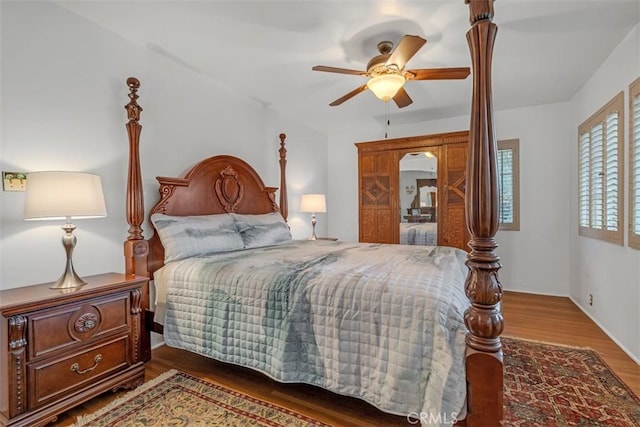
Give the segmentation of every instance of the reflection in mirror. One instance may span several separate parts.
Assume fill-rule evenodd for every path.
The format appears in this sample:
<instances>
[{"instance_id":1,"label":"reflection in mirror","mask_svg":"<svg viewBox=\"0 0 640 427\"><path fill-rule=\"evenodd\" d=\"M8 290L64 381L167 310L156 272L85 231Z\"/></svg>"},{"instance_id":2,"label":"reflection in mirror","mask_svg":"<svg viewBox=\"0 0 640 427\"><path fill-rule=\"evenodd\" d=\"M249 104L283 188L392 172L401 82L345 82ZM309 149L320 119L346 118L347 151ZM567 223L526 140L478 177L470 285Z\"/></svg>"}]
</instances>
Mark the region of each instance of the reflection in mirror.
<instances>
[{"instance_id":1,"label":"reflection in mirror","mask_svg":"<svg viewBox=\"0 0 640 427\"><path fill-rule=\"evenodd\" d=\"M399 243L414 245L437 245L437 164L438 160L435 154L429 150L422 152L414 152L405 154L400 161L400 175L399 179L400 187L398 204L400 211L400 236Z\"/></svg>"}]
</instances>

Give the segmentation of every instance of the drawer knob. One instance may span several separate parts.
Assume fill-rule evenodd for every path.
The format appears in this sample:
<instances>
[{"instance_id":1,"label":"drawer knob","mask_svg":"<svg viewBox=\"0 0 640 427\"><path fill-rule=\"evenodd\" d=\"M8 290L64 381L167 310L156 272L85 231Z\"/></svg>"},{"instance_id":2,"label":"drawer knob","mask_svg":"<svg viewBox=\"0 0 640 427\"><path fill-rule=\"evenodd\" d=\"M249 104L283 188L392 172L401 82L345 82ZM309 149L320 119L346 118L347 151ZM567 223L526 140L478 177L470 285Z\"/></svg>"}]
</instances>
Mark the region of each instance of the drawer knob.
<instances>
[{"instance_id":1,"label":"drawer knob","mask_svg":"<svg viewBox=\"0 0 640 427\"><path fill-rule=\"evenodd\" d=\"M99 354L94 357L94 365L86 369L82 370L81 370L79 365L77 362L71 365L70 369L72 372L76 372L78 374L84 374L93 370L97 367L99 363L102 359L102 356L103 355Z\"/></svg>"},{"instance_id":2,"label":"drawer knob","mask_svg":"<svg viewBox=\"0 0 640 427\"><path fill-rule=\"evenodd\" d=\"M97 316L93 313L85 313L77 319L74 325L74 329L79 333L83 333L87 332L96 327L98 320Z\"/></svg>"}]
</instances>

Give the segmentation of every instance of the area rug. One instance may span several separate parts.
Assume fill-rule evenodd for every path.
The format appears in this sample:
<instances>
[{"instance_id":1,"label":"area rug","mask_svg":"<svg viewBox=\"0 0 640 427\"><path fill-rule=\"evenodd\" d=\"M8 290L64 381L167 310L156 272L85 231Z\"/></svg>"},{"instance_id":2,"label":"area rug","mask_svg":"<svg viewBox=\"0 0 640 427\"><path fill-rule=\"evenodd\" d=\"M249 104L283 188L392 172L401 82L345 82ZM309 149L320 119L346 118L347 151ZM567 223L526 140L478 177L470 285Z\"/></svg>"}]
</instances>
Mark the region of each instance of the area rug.
<instances>
[{"instance_id":1,"label":"area rug","mask_svg":"<svg viewBox=\"0 0 640 427\"><path fill-rule=\"evenodd\" d=\"M505 409L503 425L511 427L523 426L606 426L627 427L640 426L640 400L627 385L622 382L594 350L561 346L509 338L502 338L505 370L504 379L504 397Z\"/></svg>"},{"instance_id":2,"label":"area rug","mask_svg":"<svg viewBox=\"0 0 640 427\"><path fill-rule=\"evenodd\" d=\"M106 427L153 426L221 426L229 427L250 426L296 427L330 426L290 410L194 377L188 374L171 369L141 386L93 414L79 417L74 426Z\"/></svg>"},{"instance_id":3,"label":"area rug","mask_svg":"<svg viewBox=\"0 0 640 427\"><path fill-rule=\"evenodd\" d=\"M628 427L640 426L640 400L613 372L593 350L547 344L511 338L503 338L505 371L504 382L504 395L505 409L503 426L513 427L590 426L605 426ZM86 426L97 427L189 425L194 426L324 426L327 425L290 410L194 377L173 369L144 384L96 413L77 419L76 427Z\"/></svg>"}]
</instances>

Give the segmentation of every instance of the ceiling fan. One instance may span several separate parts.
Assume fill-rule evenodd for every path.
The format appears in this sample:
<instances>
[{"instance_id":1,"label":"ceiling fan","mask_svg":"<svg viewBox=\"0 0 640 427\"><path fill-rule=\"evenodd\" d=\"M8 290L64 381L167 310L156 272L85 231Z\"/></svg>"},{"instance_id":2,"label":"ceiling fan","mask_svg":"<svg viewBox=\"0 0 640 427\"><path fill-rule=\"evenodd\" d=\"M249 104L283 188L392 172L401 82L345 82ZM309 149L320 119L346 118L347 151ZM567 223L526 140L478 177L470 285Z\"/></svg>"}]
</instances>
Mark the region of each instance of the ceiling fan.
<instances>
[{"instance_id":1,"label":"ceiling fan","mask_svg":"<svg viewBox=\"0 0 640 427\"><path fill-rule=\"evenodd\" d=\"M413 102L403 87L405 82L409 80L428 80L465 79L470 73L469 67L451 68L413 69L405 70L405 65L427 41L421 37L413 35L405 35L393 50L393 43L389 41L381 41L377 46L380 54L372 58L367 65L367 71L354 70L327 66L314 66L311 70L356 75L370 78L366 83L329 104L331 106L337 106L369 88L380 100L386 101L393 99L399 109L408 106Z\"/></svg>"}]
</instances>

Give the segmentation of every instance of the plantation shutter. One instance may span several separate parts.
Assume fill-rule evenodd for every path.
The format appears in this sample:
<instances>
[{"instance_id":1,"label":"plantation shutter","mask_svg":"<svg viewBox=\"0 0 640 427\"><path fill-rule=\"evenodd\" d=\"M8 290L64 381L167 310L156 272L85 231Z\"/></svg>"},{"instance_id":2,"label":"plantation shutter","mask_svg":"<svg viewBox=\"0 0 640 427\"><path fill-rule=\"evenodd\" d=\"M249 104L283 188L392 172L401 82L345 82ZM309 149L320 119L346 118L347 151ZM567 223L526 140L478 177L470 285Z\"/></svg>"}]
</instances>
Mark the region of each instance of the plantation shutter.
<instances>
[{"instance_id":1,"label":"plantation shutter","mask_svg":"<svg viewBox=\"0 0 640 427\"><path fill-rule=\"evenodd\" d=\"M500 229L507 230L519 230L519 161L518 157L519 145L519 139L512 140L498 141L497 165L498 171L499 211L499 221Z\"/></svg>"},{"instance_id":2,"label":"plantation shutter","mask_svg":"<svg viewBox=\"0 0 640 427\"><path fill-rule=\"evenodd\" d=\"M621 149L622 145L623 93L620 94L593 116L579 127L578 155L578 212L579 234L622 244L622 230L620 226L622 201L621 192L622 186Z\"/></svg>"},{"instance_id":3,"label":"plantation shutter","mask_svg":"<svg viewBox=\"0 0 640 427\"><path fill-rule=\"evenodd\" d=\"M640 249L640 79L637 79L630 87L629 91L630 97L630 128L629 147L630 151L629 160L629 174L630 178L629 187L630 194L629 225L629 246Z\"/></svg>"},{"instance_id":4,"label":"plantation shutter","mask_svg":"<svg viewBox=\"0 0 640 427\"><path fill-rule=\"evenodd\" d=\"M597 229L603 229L603 213L602 209L604 188L603 183L604 178L603 163L603 127L600 123L592 129L590 135L591 144L590 157L590 168L591 174L590 178L591 184L591 214L590 227Z\"/></svg>"},{"instance_id":5,"label":"plantation shutter","mask_svg":"<svg viewBox=\"0 0 640 427\"><path fill-rule=\"evenodd\" d=\"M590 169L590 152L589 135L585 133L580 136L579 145L579 223L581 227L589 227L590 223L589 217L590 195L590 187L589 183Z\"/></svg>"},{"instance_id":6,"label":"plantation shutter","mask_svg":"<svg viewBox=\"0 0 640 427\"><path fill-rule=\"evenodd\" d=\"M604 199L605 229L615 231L619 230L619 190L621 184L619 181L619 167L620 169L618 150L619 143L618 138L619 133L618 128L618 118L619 112L615 112L608 115L606 121L606 132L605 136L606 144L605 148L603 187L604 185Z\"/></svg>"},{"instance_id":7,"label":"plantation shutter","mask_svg":"<svg viewBox=\"0 0 640 427\"><path fill-rule=\"evenodd\" d=\"M500 223L509 223L513 222L513 207L512 203L513 187L513 172L512 168L513 162L513 154L511 150L498 150L498 165L499 187L499 219Z\"/></svg>"}]
</instances>

